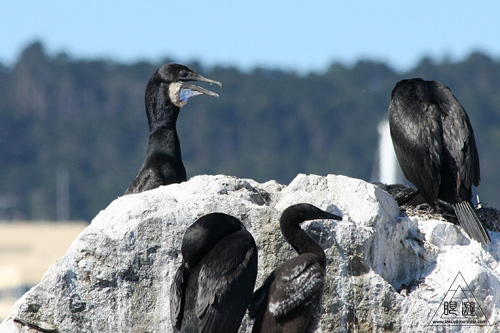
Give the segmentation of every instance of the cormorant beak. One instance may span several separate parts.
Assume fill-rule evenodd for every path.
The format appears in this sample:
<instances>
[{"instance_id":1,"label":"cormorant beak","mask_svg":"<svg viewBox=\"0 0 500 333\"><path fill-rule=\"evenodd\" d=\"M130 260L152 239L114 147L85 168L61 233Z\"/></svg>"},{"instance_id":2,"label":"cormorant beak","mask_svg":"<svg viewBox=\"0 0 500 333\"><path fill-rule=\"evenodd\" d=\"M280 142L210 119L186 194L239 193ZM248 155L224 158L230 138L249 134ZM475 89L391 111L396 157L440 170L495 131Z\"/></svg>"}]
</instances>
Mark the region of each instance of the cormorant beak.
<instances>
[{"instance_id":1,"label":"cormorant beak","mask_svg":"<svg viewBox=\"0 0 500 333\"><path fill-rule=\"evenodd\" d=\"M315 219L329 219L338 220L342 220L342 217L337 215L326 212L321 212L323 213L319 213L316 217L315 215Z\"/></svg>"},{"instance_id":2,"label":"cormorant beak","mask_svg":"<svg viewBox=\"0 0 500 333\"><path fill-rule=\"evenodd\" d=\"M196 73L193 73L187 77L180 80L181 86L181 90L179 96L181 101L186 101L191 97L203 94L218 98L220 96L216 93L211 91L201 87L200 87L185 81L196 81L205 82L211 84L216 84L222 88L222 84L220 82L206 78Z\"/></svg>"}]
</instances>

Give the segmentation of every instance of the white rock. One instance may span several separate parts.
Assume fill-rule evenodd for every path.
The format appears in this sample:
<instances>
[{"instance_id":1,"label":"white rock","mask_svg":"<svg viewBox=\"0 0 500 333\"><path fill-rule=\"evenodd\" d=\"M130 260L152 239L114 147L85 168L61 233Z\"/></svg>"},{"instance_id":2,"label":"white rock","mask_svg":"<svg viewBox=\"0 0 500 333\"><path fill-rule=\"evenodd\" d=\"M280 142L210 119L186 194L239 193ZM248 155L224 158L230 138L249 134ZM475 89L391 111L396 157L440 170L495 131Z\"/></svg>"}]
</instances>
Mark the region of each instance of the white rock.
<instances>
[{"instance_id":1,"label":"white rock","mask_svg":"<svg viewBox=\"0 0 500 333\"><path fill-rule=\"evenodd\" d=\"M287 187L272 181L261 184L251 180L219 176L197 176L185 183L166 186L139 194L120 197L101 212L73 243L64 257L51 267L40 282L18 301L0 327L0 332L30 332L43 331L74 332L171 332L169 313L169 292L171 279L181 261L179 250L185 229L199 217L212 212L223 212L239 218L253 235L259 247L259 269L257 285L278 265L296 253L285 243L279 230L279 216L285 208L295 203L306 202L343 216L343 221L324 220L304 223L304 227L324 248L328 258L327 279L323 301L322 332L371 331L443 331L443 326L427 326L460 271L491 326L463 326L446 327L447 331L497 332L500 315L500 234L491 232L492 243L486 247L470 240L458 227L442 221L422 221L415 218L401 217L399 208L392 197L377 187L363 181L342 176L299 175ZM251 322L245 317L240 332L251 332Z\"/></svg>"}]
</instances>

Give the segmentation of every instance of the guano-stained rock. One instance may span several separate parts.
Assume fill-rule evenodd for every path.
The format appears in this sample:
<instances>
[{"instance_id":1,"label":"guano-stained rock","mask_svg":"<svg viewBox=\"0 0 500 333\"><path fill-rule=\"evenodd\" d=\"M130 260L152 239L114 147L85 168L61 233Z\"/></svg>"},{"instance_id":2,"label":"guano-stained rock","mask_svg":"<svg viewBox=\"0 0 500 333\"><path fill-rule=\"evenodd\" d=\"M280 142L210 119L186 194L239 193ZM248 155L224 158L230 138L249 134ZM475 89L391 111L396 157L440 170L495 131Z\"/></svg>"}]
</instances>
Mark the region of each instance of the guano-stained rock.
<instances>
[{"instance_id":1,"label":"guano-stained rock","mask_svg":"<svg viewBox=\"0 0 500 333\"><path fill-rule=\"evenodd\" d=\"M39 284L26 293L14 306L9 316L0 326L0 332L172 332L169 314L169 292L171 280L180 262L180 246L185 229L199 217L212 212L223 212L239 218L254 237L259 248L259 270L256 288L268 274L283 261L296 254L284 241L279 230L279 216L287 206L302 202L311 203L323 209L344 216L342 221L326 220L305 222L304 227L324 248L328 258L327 277L323 302L323 313L320 332L373 331L410 332L421 331L443 331L443 326L432 326L431 320L442 314L442 301L456 278L463 278L485 316L488 326L453 326L445 329L466 332L498 332L500 316L500 233L490 232L492 244L485 246L470 240L458 226L445 222L432 220L426 221L404 216L391 196L379 188L361 180L335 175L321 176L300 174L287 187L271 181L262 184L251 180L225 176L197 176L184 183L165 186L143 193L119 197L95 217L90 226L85 229L72 244L63 258L51 266ZM251 332L251 323L246 316L239 331Z\"/></svg>"}]
</instances>

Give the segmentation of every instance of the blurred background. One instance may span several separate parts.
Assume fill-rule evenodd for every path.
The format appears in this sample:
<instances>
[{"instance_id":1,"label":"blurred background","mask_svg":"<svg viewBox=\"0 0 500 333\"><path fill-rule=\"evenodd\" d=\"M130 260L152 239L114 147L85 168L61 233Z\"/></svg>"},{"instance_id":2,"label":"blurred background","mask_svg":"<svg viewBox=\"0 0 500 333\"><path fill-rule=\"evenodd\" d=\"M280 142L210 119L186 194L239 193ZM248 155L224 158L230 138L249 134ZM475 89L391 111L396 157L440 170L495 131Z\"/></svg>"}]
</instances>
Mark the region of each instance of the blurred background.
<instances>
[{"instance_id":1,"label":"blurred background","mask_svg":"<svg viewBox=\"0 0 500 333\"><path fill-rule=\"evenodd\" d=\"M500 166L500 46L498 40L500 2L479 0L463 6L451 1L379 1L374 3L325 1L257 1L242 3L231 1L193 2L147 1L101 1L71 2L59 0L47 2L3 2L0 7L0 320L4 318L13 302L38 281L49 266L62 256L69 245L98 212L123 193L137 173L145 156L149 132L144 107L144 90L150 76L162 63L175 62L186 64L205 76L223 82L219 100L204 96L193 98L182 110L177 124L188 178L200 174L227 174L263 182L273 179L286 185L299 173L342 174L370 181L404 180L396 178L382 178L384 162L392 157L381 157L379 126L387 119L387 110L393 86L402 78L418 77L440 81L450 87L467 111L474 129L481 162L482 183L476 191L484 205L500 208L500 197L496 195L500 180L496 173Z\"/></svg>"}]
</instances>

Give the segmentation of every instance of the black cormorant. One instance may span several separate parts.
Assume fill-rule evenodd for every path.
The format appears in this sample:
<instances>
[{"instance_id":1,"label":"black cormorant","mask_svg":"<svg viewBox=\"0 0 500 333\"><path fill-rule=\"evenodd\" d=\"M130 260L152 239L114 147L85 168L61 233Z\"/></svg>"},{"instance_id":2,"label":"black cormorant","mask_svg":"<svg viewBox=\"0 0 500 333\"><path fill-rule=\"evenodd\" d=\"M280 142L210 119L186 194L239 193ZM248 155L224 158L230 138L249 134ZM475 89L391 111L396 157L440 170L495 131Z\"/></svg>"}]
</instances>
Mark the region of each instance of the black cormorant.
<instances>
[{"instance_id":1,"label":"black cormorant","mask_svg":"<svg viewBox=\"0 0 500 333\"><path fill-rule=\"evenodd\" d=\"M252 236L237 218L221 213L213 213L204 216L199 219L186 230L182 243L181 250L183 261L175 275L171 286L170 297L170 314L174 332L237 332L251 299L256 280L258 259L256 245Z\"/></svg>"},{"instance_id":2,"label":"black cormorant","mask_svg":"<svg viewBox=\"0 0 500 333\"><path fill-rule=\"evenodd\" d=\"M471 203L472 195L471 185L478 186L480 181L479 159L472 128L465 110L452 93L449 88L436 81L428 81L418 78L399 81L392 92L389 112L390 132L397 157L402 170L407 179L412 182L429 205L437 212L440 201L452 206L460 224L469 235L477 241L486 244L490 242L490 238L474 210Z\"/></svg>"},{"instance_id":3,"label":"black cormorant","mask_svg":"<svg viewBox=\"0 0 500 333\"><path fill-rule=\"evenodd\" d=\"M145 93L145 103L150 133L146 157L137 175L124 194L138 193L165 185L186 181L187 178L181 155L180 144L176 128L176 123L180 109L185 105L190 97L204 94L215 97L219 97L216 93L192 84L188 81L201 81L222 86L220 82L205 78L186 66L178 64L166 64L157 69L148 82Z\"/></svg>"},{"instance_id":4,"label":"black cormorant","mask_svg":"<svg viewBox=\"0 0 500 333\"><path fill-rule=\"evenodd\" d=\"M255 320L252 332L313 332L318 326L321 316L321 301L326 270L326 255L321 247L301 229L300 224L306 220L323 219L332 219L341 220L340 216L328 213L310 204L296 204L285 209L280 218L281 231L286 241L296 250L299 255L283 263L268 276L261 287L255 291L249 309L249 317Z\"/></svg>"}]
</instances>

